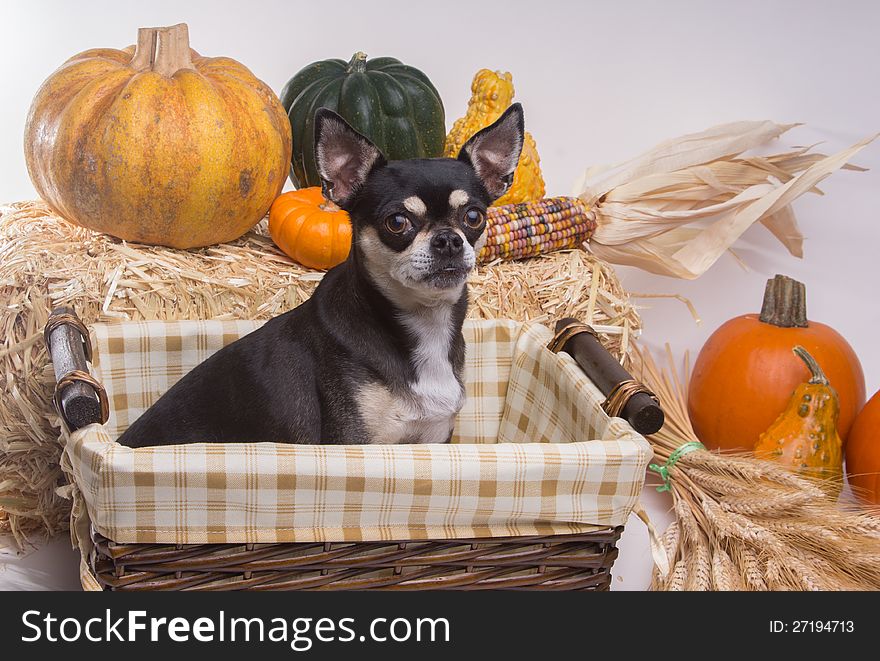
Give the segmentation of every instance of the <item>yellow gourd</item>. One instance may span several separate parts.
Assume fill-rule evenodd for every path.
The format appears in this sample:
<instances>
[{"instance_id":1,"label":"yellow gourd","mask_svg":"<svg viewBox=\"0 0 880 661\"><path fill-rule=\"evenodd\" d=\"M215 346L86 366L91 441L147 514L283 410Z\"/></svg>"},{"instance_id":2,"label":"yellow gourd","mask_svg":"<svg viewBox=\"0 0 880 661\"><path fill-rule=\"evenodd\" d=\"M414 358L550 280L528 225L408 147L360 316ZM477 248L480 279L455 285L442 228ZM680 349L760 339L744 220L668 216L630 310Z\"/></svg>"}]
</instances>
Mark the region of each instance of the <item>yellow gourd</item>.
<instances>
[{"instance_id":1,"label":"yellow gourd","mask_svg":"<svg viewBox=\"0 0 880 661\"><path fill-rule=\"evenodd\" d=\"M482 69L475 75L471 87L472 94L465 116L457 120L445 140L444 156L455 158L469 138L498 119L511 104L514 96L514 88L511 73ZM511 187L494 205L499 206L507 204L534 201L543 198L546 189L540 167L540 161L534 138L526 131L523 148Z\"/></svg>"},{"instance_id":2,"label":"yellow gourd","mask_svg":"<svg viewBox=\"0 0 880 661\"><path fill-rule=\"evenodd\" d=\"M837 423L840 409L838 395L813 357L802 346L795 346L793 352L805 362L811 373L809 381L798 385L784 411L759 438L753 451L756 457L775 461L806 475L825 480L830 493L835 496L839 494L842 484L842 441L837 430Z\"/></svg>"}]
</instances>

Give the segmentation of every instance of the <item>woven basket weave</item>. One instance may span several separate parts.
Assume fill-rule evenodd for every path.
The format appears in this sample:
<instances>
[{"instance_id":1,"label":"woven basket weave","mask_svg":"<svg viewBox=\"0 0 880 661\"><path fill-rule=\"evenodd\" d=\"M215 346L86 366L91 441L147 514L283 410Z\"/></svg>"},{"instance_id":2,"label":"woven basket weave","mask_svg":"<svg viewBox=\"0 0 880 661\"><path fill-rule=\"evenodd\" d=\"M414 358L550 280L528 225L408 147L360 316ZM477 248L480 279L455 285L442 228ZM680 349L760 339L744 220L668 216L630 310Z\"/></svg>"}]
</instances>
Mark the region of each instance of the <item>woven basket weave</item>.
<instances>
[{"instance_id":1,"label":"woven basket weave","mask_svg":"<svg viewBox=\"0 0 880 661\"><path fill-rule=\"evenodd\" d=\"M73 483L73 535L83 555L82 578L85 588L123 590L183 589L324 590L353 589L513 589L608 590L618 537L642 487L651 446L621 419L609 419L601 409L602 396L568 354L555 354L544 348L552 333L541 325L483 321L466 323L468 402L458 418L453 445L308 446L264 444L206 444L134 449L121 447L112 440L173 382L214 351L257 326L252 322L132 322L93 326L94 375L105 383L112 413L106 425L91 424L68 434L62 465Z\"/></svg>"},{"instance_id":2,"label":"woven basket weave","mask_svg":"<svg viewBox=\"0 0 880 661\"><path fill-rule=\"evenodd\" d=\"M611 568L617 556L616 543L624 527L620 526L582 534L461 540L336 543L288 543L257 545L154 545L114 543L93 531L94 548L87 562L101 588L124 591L149 590L440 590L524 589L605 591L611 586Z\"/></svg>"}]
</instances>

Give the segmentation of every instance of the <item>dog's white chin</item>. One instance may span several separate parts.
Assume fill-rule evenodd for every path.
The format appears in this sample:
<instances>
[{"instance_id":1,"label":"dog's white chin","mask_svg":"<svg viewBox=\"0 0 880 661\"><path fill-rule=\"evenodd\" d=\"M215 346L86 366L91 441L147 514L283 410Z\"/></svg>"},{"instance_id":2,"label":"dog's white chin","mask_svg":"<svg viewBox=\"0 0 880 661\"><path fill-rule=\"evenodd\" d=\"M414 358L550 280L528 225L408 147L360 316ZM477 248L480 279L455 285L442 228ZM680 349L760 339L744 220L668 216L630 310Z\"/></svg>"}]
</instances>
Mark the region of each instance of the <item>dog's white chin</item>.
<instances>
[{"instance_id":1,"label":"dog's white chin","mask_svg":"<svg viewBox=\"0 0 880 661\"><path fill-rule=\"evenodd\" d=\"M452 277L438 277L434 272L417 277L389 272L385 285L380 285L387 297L394 303L404 308L423 307L434 307L439 305L456 303L460 299L471 269L459 271Z\"/></svg>"},{"instance_id":2,"label":"dog's white chin","mask_svg":"<svg viewBox=\"0 0 880 661\"><path fill-rule=\"evenodd\" d=\"M460 300L469 274L473 270L476 261L473 248L467 243L459 269L446 275L435 268L436 262L429 252L426 235L408 251L394 252L383 244L374 230L370 229L362 232L358 240L366 269L375 284L391 303L403 310L413 311L419 308L434 307L446 304L453 304Z\"/></svg>"},{"instance_id":3,"label":"dog's white chin","mask_svg":"<svg viewBox=\"0 0 880 661\"><path fill-rule=\"evenodd\" d=\"M436 290L453 289L458 289L467 279L472 269L463 267L450 271L440 270L426 274L421 280L419 284Z\"/></svg>"}]
</instances>

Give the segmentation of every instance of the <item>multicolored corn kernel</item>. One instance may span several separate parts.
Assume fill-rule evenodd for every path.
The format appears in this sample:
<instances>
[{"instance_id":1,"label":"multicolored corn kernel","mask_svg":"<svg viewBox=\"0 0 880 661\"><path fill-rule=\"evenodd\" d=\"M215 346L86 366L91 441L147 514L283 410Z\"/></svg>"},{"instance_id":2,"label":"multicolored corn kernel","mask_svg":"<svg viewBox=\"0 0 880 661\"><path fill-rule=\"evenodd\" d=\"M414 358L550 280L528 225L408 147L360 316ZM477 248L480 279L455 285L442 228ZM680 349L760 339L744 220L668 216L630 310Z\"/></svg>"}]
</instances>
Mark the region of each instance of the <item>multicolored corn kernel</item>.
<instances>
[{"instance_id":1,"label":"multicolored corn kernel","mask_svg":"<svg viewBox=\"0 0 880 661\"><path fill-rule=\"evenodd\" d=\"M577 198L567 197L543 198L537 201L490 207L487 214L487 241L479 256L479 260L484 263L498 259L511 260L524 258L559 250L579 247L589 239L596 227L596 222L589 205Z\"/></svg>"}]
</instances>

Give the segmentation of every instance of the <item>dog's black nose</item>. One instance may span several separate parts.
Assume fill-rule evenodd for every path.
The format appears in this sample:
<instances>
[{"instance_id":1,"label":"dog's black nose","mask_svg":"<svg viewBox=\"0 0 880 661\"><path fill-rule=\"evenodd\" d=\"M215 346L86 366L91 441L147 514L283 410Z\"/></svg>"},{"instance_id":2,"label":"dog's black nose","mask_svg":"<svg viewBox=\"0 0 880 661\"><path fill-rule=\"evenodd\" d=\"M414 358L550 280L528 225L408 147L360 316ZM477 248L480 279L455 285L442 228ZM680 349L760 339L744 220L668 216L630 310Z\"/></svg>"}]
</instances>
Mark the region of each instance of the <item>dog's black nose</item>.
<instances>
[{"instance_id":1,"label":"dog's black nose","mask_svg":"<svg viewBox=\"0 0 880 661\"><path fill-rule=\"evenodd\" d=\"M434 254L438 256L447 257L452 257L461 253L463 246L463 240L461 236L452 230L446 230L436 233L431 240L431 247Z\"/></svg>"}]
</instances>

